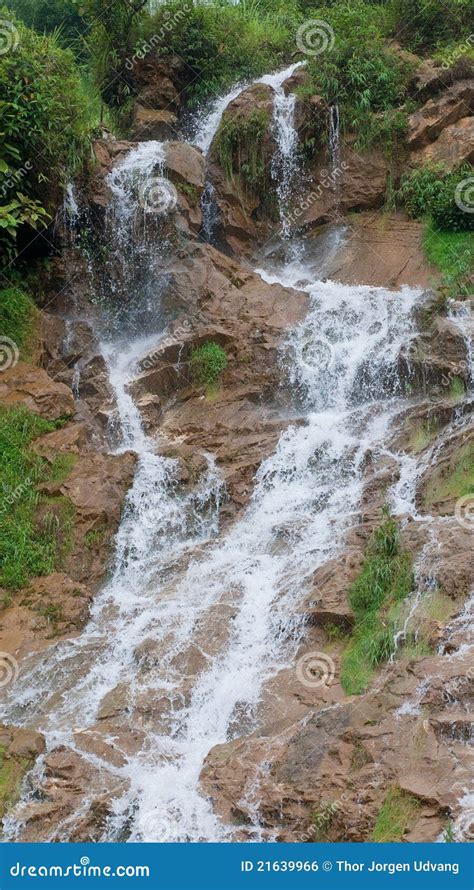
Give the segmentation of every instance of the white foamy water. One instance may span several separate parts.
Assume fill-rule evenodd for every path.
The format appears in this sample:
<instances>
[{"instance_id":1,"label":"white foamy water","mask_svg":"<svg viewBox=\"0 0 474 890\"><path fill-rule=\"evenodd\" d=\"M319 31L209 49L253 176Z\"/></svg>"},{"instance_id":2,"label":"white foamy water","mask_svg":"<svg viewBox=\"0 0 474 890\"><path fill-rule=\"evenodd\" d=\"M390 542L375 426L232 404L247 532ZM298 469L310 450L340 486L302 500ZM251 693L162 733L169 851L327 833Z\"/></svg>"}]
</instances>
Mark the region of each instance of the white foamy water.
<instances>
[{"instance_id":1,"label":"white foamy water","mask_svg":"<svg viewBox=\"0 0 474 890\"><path fill-rule=\"evenodd\" d=\"M314 570L342 547L344 530L356 522L363 483L364 460L368 449L382 452L391 422L403 405L397 372L399 350L413 334L412 309L420 295L407 287L398 292L369 287L350 287L316 280L311 268L295 260L281 271L259 270L266 281L301 287L309 294L309 315L289 335L281 355L282 375L291 388L301 422L285 429L273 454L259 468L251 501L242 518L223 534L218 525L223 489L211 455L203 455L207 467L194 487L186 489L175 484L177 464L156 454L157 443L147 436L129 388L143 354L158 343L164 327L157 288L146 294L136 287L136 299L123 314L124 330L105 339L103 347L122 431L118 450L134 449L139 461L116 540L113 575L94 601L90 621L81 635L26 661L2 712L3 721L41 728L50 752L62 744L85 760L92 773L90 799L103 792L102 777L107 772L116 788L103 840L160 841L232 840L233 831L221 823L199 784L205 758L214 747L259 728L259 709L266 682L293 662L303 631L297 608L308 591ZM147 178L164 169L161 143L145 143L132 152L111 172L113 252L127 251L136 232L137 194ZM105 708L110 723L103 746L126 737L121 762L84 748L80 738L98 731ZM6 824L7 837L21 837L22 809L35 799L26 794ZM142 323L140 300L150 300L156 335ZM29 779L34 792L40 791L44 779L42 758ZM61 826L61 839L68 839L86 804ZM277 91L297 66L265 79ZM153 251L142 252L147 279L153 280ZM218 117L203 124L200 140L206 145ZM110 708L111 694L120 704ZM127 275L127 263L122 262L122 277Z\"/></svg>"}]
</instances>

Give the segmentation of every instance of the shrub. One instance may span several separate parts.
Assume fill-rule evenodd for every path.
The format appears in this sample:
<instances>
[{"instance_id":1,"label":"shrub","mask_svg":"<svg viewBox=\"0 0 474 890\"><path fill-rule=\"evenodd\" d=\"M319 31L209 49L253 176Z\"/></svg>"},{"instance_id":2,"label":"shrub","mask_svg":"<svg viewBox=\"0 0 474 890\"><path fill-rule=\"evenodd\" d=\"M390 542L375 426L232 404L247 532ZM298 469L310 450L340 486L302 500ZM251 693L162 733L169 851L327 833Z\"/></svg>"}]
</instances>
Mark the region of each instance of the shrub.
<instances>
[{"instance_id":1,"label":"shrub","mask_svg":"<svg viewBox=\"0 0 474 890\"><path fill-rule=\"evenodd\" d=\"M76 44L79 39L86 29L86 25L78 9L78 5L72 0L8 0L8 6L23 23L41 33L52 33L58 28L60 40L66 45Z\"/></svg>"},{"instance_id":2,"label":"shrub","mask_svg":"<svg viewBox=\"0 0 474 890\"><path fill-rule=\"evenodd\" d=\"M211 386L215 385L227 366L227 356L225 350L214 342L210 341L205 343L201 346L193 350L190 363L191 375L194 382L199 385Z\"/></svg>"},{"instance_id":3,"label":"shrub","mask_svg":"<svg viewBox=\"0 0 474 890\"><path fill-rule=\"evenodd\" d=\"M456 201L456 191L459 186L462 190L462 183L468 179L472 179L472 169L466 165L459 170L448 174L439 166L419 168L402 177L397 197L398 201L404 205L411 216L416 217L431 215L435 227L440 230L456 232L474 230L474 215L463 210Z\"/></svg>"},{"instance_id":4,"label":"shrub","mask_svg":"<svg viewBox=\"0 0 474 890\"><path fill-rule=\"evenodd\" d=\"M13 590L23 587L30 577L48 574L57 569L65 544L65 532L70 524L72 505L65 497L54 503L38 494L37 487L39 483L47 481L54 476L54 468L32 450L31 443L39 436L55 429L55 424L42 419L23 407L0 407L0 587ZM37 522L37 510L40 505L43 511L42 523Z\"/></svg>"},{"instance_id":5,"label":"shrub","mask_svg":"<svg viewBox=\"0 0 474 890\"><path fill-rule=\"evenodd\" d=\"M160 53L177 53L186 63L189 75L188 100L196 103L212 94L218 94L222 89L239 80L249 80L276 67L288 58L288 54L295 50L295 32L299 19L296 5L282 0L246 0L236 5L231 2L223 2L212 4L193 4L191 10L185 0L168 0L159 6L158 12L140 19L136 37L138 45L156 35L163 35L157 48ZM184 6L188 8L184 15L178 15Z\"/></svg>"},{"instance_id":6,"label":"shrub","mask_svg":"<svg viewBox=\"0 0 474 890\"><path fill-rule=\"evenodd\" d=\"M89 124L89 100L83 87L77 66L71 52L60 47L57 36L42 36L15 21L4 6L0 11L0 18L11 20L18 33L18 47L0 55L0 131L3 135L0 150L0 246L10 259L14 253L15 239L24 225L34 229L44 226L48 220L47 210L53 210L62 197L62 185L83 161L88 146Z\"/></svg>"},{"instance_id":7,"label":"shrub","mask_svg":"<svg viewBox=\"0 0 474 890\"><path fill-rule=\"evenodd\" d=\"M332 49L309 60L308 69L311 77L313 90L318 92L331 104L338 104L342 112L342 126L356 131L359 135L359 147L363 147L380 138L391 139L394 125L388 118L381 124L373 118L375 114L383 114L399 105L405 99L411 67L386 46L385 37L388 32L388 20L385 5L368 5L361 0L355 0L350 4L343 4L314 10L314 18L322 19L330 25L334 33L334 45ZM395 129L400 128L397 120Z\"/></svg>"},{"instance_id":8,"label":"shrub","mask_svg":"<svg viewBox=\"0 0 474 890\"><path fill-rule=\"evenodd\" d=\"M452 0L448 3L442 0L392 0L391 9L393 28L396 36L413 49L428 49L443 43L465 39L472 32L472 0Z\"/></svg>"}]
</instances>

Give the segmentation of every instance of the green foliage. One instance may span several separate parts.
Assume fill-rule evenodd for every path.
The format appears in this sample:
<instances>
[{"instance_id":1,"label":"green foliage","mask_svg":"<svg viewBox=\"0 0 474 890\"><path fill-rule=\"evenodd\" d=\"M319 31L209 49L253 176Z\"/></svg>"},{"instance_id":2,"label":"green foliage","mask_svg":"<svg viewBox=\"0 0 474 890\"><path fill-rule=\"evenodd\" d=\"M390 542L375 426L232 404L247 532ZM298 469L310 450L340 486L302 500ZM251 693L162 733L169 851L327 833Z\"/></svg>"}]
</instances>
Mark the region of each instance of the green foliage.
<instances>
[{"instance_id":1,"label":"green foliage","mask_svg":"<svg viewBox=\"0 0 474 890\"><path fill-rule=\"evenodd\" d=\"M445 826L443 833L443 839L445 843L451 843L455 841L455 837L454 826L452 820L448 820Z\"/></svg>"},{"instance_id":2,"label":"green foliage","mask_svg":"<svg viewBox=\"0 0 474 890\"><path fill-rule=\"evenodd\" d=\"M413 796L396 787L389 791L377 816L373 831L371 840L375 842L400 842L413 820L420 806L420 802Z\"/></svg>"},{"instance_id":3,"label":"green foliage","mask_svg":"<svg viewBox=\"0 0 474 890\"><path fill-rule=\"evenodd\" d=\"M474 231L474 221L473 214L462 209L456 201L456 190L459 185L462 199L462 183L472 177L472 169L468 164L455 172L446 173L441 166L423 167L402 176L397 198L404 205L412 217L420 217L430 214L436 229L447 231Z\"/></svg>"},{"instance_id":4,"label":"green foliage","mask_svg":"<svg viewBox=\"0 0 474 890\"><path fill-rule=\"evenodd\" d=\"M316 9L313 17L327 22L333 30L335 39L333 48L309 60L308 68L311 78L313 91L318 92L331 104L337 103L341 110L342 127L356 131L358 135L357 148L364 148L377 140L385 143L404 134L406 127L406 116L392 117L389 112L404 102L406 95L411 67L397 56L384 42L388 31L388 16L384 5L368 5L362 0Z\"/></svg>"},{"instance_id":5,"label":"green foliage","mask_svg":"<svg viewBox=\"0 0 474 890\"><path fill-rule=\"evenodd\" d=\"M216 135L216 150L222 167L229 181L234 181L238 175L248 192L258 192L267 180L267 165L265 161L264 142L270 121L268 113L261 110L254 110L250 115L225 118L221 124Z\"/></svg>"},{"instance_id":6,"label":"green foliage","mask_svg":"<svg viewBox=\"0 0 474 890\"><path fill-rule=\"evenodd\" d=\"M410 593L413 583L412 559L409 554L401 550L398 525L386 512L384 521L374 532L369 542L360 575L350 587L349 598L355 617L355 624L351 640L343 656L341 679L344 690L350 694L359 694L365 690L376 667L390 657L394 650L394 627L389 614L390 608L401 601Z\"/></svg>"},{"instance_id":7,"label":"green foliage","mask_svg":"<svg viewBox=\"0 0 474 890\"><path fill-rule=\"evenodd\" d=\"M70 175L83 161L88 144L89 117L88 112L88 100L75 62L71 52L60 47L57 35L42 36L13 20L4 6L0 11L0 18L10 19L18 31L18 47L0 55L0 246L9 261L14 254L17 235L23 228L40 229L48 222L48 209L54 210L62 195L61 186Z\"/></svg>"},{"instance_id":8,"label":"green foliage","mask_svg":"<svg viewBox=\"0 0 474 890\"><path fill-rule=\"evenodd\" d=\"M27 348L34 329L36 310L31 298L18 288L9 288L0 291L0 337L8 337L16 344L19 350Z\"/></svg>"},{"instance_id":9,"label":"green foliage","mask_svg":"<svg viewBox=\"0 0 474 890\"><path fill-rule=\"evenodd\" d=\"M187 89L188 101L196 103L240 80L248 80L279 66L295 48L295 33L299 19L296 4L277 0L272 3L264 0L251 0L235 5L230 2L217 2L211 5L195 2L190 10L186 0L166 0L154 15L141 17L136 36L136 45L139 46L153 38L155 51L160 53L174 52L186 61L189 84Z\"/></svg>"},{"instance_id":10,"label":"green foliage","mask_svg":"<svg viewBox=\"0 0 474 890\"><path fill-rule=\"evenodd\" d=\"M127 67L127 60L133 56L133 38L136 21L144 12L148 0L115 0L105 3L101 0L78 0L84 18L89 25L89 29L86 42L91 58L91 63L95 81L104 101L111 107L121 107L131 96L131 83L130 73Z\"/></svg>"},{"instance_id":11,"label":"green foliage","mask_svg":"<svg viewBox=\"0 0 474 890\"><path fill-rule=\"evenodd\" d=\"M472 0L452 0L448 3L443 0L393 0L390 7L393 29L398 39L414 50L429 49L450 41L464 41L472 31Z\"/></svg>"},{"instance_id":12,"label":"green foliage","mask_svg":"<svg viewBox=\"0 0 474 890\"><path fill-rule=\"evenodd\" d=\"M71 0L8 0L8 7L24 24L40 33L52 34L57 29L61 42L67 45L75 45L87 27L79 11L78 4Z\"/></svg>"},{"instance_id":13,"label":"green foliage","mask_svg":"<svg viewBox=\"0 0 474 890\"><path fill-rule=\"evenodd\" d=\"M193 350L190 363L190 367L192 379L197 385L214 386L227 366L227 356L224 349L214 342L210 341L205 343L201 346Z\"/></svg>"},{"instance_id":14,"label":"green foliage","mask_svg":"<svg viewBox=\"0 0 474 890\"><path fill-rule=\"evenodd\" d=\"M23 587L30 577L48 574L56 569L65 546L64 533L70 523L72 506L66 498L52 503L38 493L37 485L54 477L54 471L47 462L32 450L31 443L39 436L55 429L55 424L44 420L22 407L0 407L0 586L13 590ZM38 521L38 508L43 512L42 522Z\"/></svg>"}]
</instances>

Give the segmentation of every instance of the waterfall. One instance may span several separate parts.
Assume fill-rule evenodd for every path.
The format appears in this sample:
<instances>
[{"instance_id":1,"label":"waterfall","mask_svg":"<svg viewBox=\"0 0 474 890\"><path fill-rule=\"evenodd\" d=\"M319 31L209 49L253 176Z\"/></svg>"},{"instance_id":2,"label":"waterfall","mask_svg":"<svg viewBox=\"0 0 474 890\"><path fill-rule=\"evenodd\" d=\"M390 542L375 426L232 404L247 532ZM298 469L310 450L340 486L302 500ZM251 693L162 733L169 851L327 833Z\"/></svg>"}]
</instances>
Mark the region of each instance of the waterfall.
<instances>
[{"instance_id":1,"label":"waterfall","mask_svg":"<svg viewBox=\"0 0 474 890\"><path fill-rule=\"evenodd\" d=\"M364 481L364 461L368 450L383 450L394 421L405 406L398 374L399 349L414 335L413 309L421 295L416 290L350 286L317 280L313 267L303 261L257 270L265 281L305 290L310 306L307 316L288 336L281 349L281 371L289 386L299 420L282 434L273 454L259 467L250 504L236 523L222 532L219 522L223 486L213 458L205 454L207 468L195 488L183 491L176 483L177 462L157 455L157 443L145 433L130 387L144 353L158 346L166 326L157 261L162 244L149 220L150 184L163 178L165 155L162 143L145 142L130 152L108 175L113 200L105 222L111 250L97 276L115 296L114 311L105 302L102 347L116 401L121 437L117 451L135 450L139 462L117 535L113 573L94 601L89 623L80 635L25 658L20 675L1 708L3 722L42 728L48 753L62 746L82 758L91 772L90 799L115 789L103 841L227 841L235 838L235 830L221 822L199 785L205 757L215 746L260 729L266 719L261 707L266 685L279 671L292 666L305 631L297 610L310 591L314 571L343 548L345 531L356 523ZM300 64L260 80L274 89L275 164L283 234L289 234L286 215L296 171L296 134L294 126L294 97L285 97L282 85ZM6 837L17 838L25 814L40 796L44 763L40 757L30 777L28 789L6 825ZM203 122L196 144L207 152L226 106L238 90L219 100ZM401 462L402 480L392 494L405 506L410 502L415 464ZM103 707L115 694L127 704L111 715L105 732L99 727ZM81 809L50 834L50 840L68 840ZM100 736L100 755L83 743L88 736ZM135 732L121 748L130 725ZM334 135L338 130L338 116L333 116Z\"/></svg>"},{"instance_id":2,"label":"waterfall","mask_svg":"<svg viewBox=\"0 0 474 890\"><path fill-rule=\"evenodd\" d=\"M294 196L295 183L298 170L298 134L295 127L295 119L296 97L294 93L285 94L283 83L294 74L305 63L298 62L286 70L275 75L268 75L262 78L258 82L270 86L274 91L273 114L273 130L276 146L272 161L272 175L275 180L282 234L286 239L290 234L290 219L291 203Z\"/></svg>"},{"instance_id":3,"label":"waterfall","mask_svg":"<svg viewBox=\"0 0 474 890\"><path fill-rule=\"evenodd\" d=\"M341 164L340 135L340 114L338 104L331 105L329 116L329 145L330 167L330 175L334 196L335 213L336 217L340 217L340 191L338 183L338 177L340 176Z\"/></svg>"},{"instance_id":4,"label":"waterfall","mask_svg":"<svg viewBox=\"0 0 474 890\"><path fill-rule=\"evenodd\" d=\"M298 167L297 160L298 137L294 124L296 98L294 94L285 95L283 87L284 82L306 63L298 62L279 72L261 77L250 83L237 85L228 93L216 100L208 110L195 116L192 128L195 134L190 140L207 155L221 122L224 112L233 100L243 91L255 83L260 83L271 87L274 93L273 129L277 147L272 163L272 174L275 180L282 228L285 237L289 235L290 230L289 217L290 205L294 183ZM218 213L214 196L213 184L208 180L205 187L202 203L203 217L202 235L206 241L212 242L213 235L218 218Z\"/></svg>"}]
</instances>

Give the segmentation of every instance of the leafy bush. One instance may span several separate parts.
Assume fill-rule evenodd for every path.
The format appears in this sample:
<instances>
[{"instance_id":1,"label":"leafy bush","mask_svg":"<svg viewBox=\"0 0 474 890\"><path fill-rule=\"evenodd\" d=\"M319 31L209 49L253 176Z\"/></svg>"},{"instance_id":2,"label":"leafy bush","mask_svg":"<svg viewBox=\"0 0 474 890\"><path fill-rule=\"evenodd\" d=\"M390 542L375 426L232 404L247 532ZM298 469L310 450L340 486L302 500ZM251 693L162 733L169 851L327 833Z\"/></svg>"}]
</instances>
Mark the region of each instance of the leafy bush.
<instances>
[{"instance_id":1,"label":"leafy bush","mask_svg":"<svg viewBox=\"0 0 474 890\"><path fill-rule=\"evenodd\" d=\"M343 656L341 680L344 690L350 694L359 694L366 689L375 668L390 657L394 650L394 627L389 615L390 608L400 602L410 593L413 584L412 557L401 549L397 522L386 513L384 521L374 532L369 542L360 575L350 587L349 598L356 618L352 639Z\"/></svg>"},{"instance_id":2,"label":"leafy bush","mask_svg":"<svg viewBox=\"0 0 474 890\"><path fill-rule=\"evenodd\" d=\"M452 0L448 3L442 0L392 0L391 11L393 18L393 29L397 38L414 50L428 49L446 42L466 39L472 30L472 0Z\"/></svg>"},{"instance_id":3,"label":"leafy bush","mask_svg":"<svg viewBox=\"0 0 474 890\"><path fill-rule=\"evenodd\" d=\"M41 33L52 34L57 28L60 33L60 39L65 44L76 44L86 28L86 24L79 11L78 4L71 0L8 0L8 8L29 27Z\"/></svg>"},{"instance_id":4,"label":"leafy bush","mask_svg":"<svg viewBox=\"0 0 474 890\"><path fill-rule=\"evenodd\" d=\"M341 117L343 128L355 130L359 136L358 147L364 147L377 138L392 139L393 123L385 114L402 103L406 95L411 67L386 46L385 39L388 32L388 19L386 9L383 5L368 5L362 0L355 0L350 4L344 4L321 8L314 11L314 18L321 19L330 25L334 33L334 45L332 49L309 60L308 69L312 80L311 89L319 93L331 104L338 104L342 113ZM381 120L375 119L375 115L382 115Z\"/></svg>"},{"instance_id":5,"label":"leafy bush","mask_svg":"<svg viewBox=\"0 0 474 890\"><path fill-rule=\"evenodd\" d=\"M64 498L54 504L38 494L37 485L54 477L54 469L42 458L31 449L31 443L39 436L55 429L55 424L42 419L23 407L0 407L0 586L9 589L17 589L25 585L30 577L48 574L57 568L64 545L64 532L71 518L72 504ZM41 505L45 509L42 523L37 522L37 508Z\"/></svg>"},{"instance_id":6,"label":"leafy bush","mask_svg":"<svg viewBox=\"0 0 474 890\"><path fill-rule=\"evenodd\" d=\"M227 356L225 350L216 343L209 340L201 346L193 350L190 363L191 375L194 382L199 385L211 386L215 385L227 366Z\"/></svg>"},{"instance_id":7,"label":"leafy bush","mask_svg":"<svg viewBox=\"0 0 474 890\"><path fill-rule=\"evenodd\" d=\"M88 144L89 122L89 101L71 52L60 47L56 36L42 36L14 20L4 6L0 11L0 18L11 20L18 33L18 47L0 55L0 130L2 137L0 148L0 244L9 259L13 256L17 234L25 225L36 230L45 225L48 219L47 210L53 210L62 197L61 185L83 161Z\"/></svg>"},{"instance_id":8,"label":"leafy bush","mask_svg":"<svg viewBox=\"0 0 474 890\"><path fill-rule=\"evenodd\" d=\"M235 5L229 1L212 4L193 4L191 10L185 0L166 0L154 15L141 17L136 37L138 45L156 35L162 35L159 45L155 45L156 51L164 54L168 52L177 53L187 64L189 77L188 98L197 102L239 80L249 80L276 67L287 59L289 53L295 50L295 31L299 20L296 5L282 0L251 0ZM181 15L184 6L186 13Z\"/></svg>"},{"instance_id":9,"label":"leafy bush","mask_svg":"<svg viewBox=\"0 0 474 890\"><path fill-rule=\"evenodd\" d=\"M28 342L33 332L36 311L33 302L29 296L17 288L9 288L0 291L0 337L10 337L20 350L28 346Z\"/></svg>"},{"instance_id":10,"label":"leafy bush","mask_svg":"<svg viewBox=\"0 0 474 890\"><path fill-rule=\"evenodd\" d=\"M467 179L472 178L472 170L469 166L465 166L458 171L446 174L441 167L423 167L403 176L398 193L398 199L413 217L420 217L430 214L436 228L446 231L463 231L474 230L474 215L463 210L456 201L456 188Z\"/></svg>"}]
</instances>

